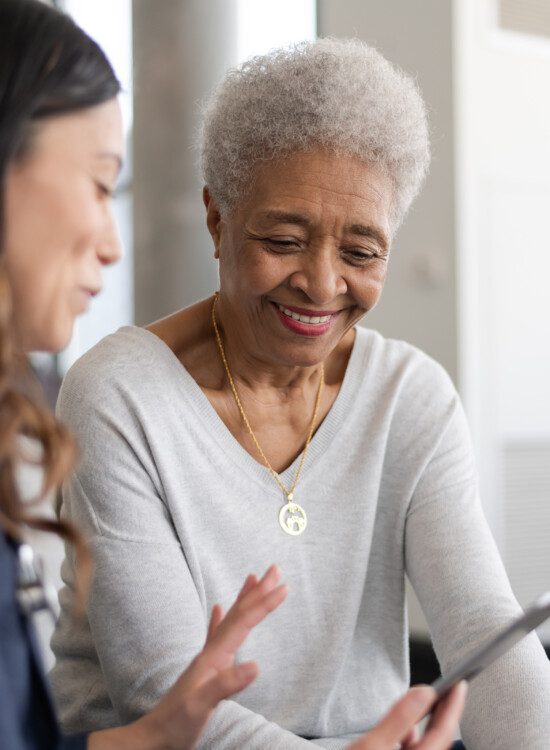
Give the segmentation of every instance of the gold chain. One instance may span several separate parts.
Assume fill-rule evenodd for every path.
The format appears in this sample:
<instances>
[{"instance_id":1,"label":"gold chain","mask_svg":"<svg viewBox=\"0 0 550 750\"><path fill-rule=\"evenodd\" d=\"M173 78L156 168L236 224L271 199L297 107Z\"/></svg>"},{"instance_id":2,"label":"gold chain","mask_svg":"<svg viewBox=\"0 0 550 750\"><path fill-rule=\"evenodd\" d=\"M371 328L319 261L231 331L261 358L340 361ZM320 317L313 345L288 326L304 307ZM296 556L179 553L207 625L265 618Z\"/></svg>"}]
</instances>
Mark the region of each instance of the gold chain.
<instances>
[{"instance_id":1,"label":"gold chain","mask_svg":"<svg viewBox=\"0 0 550 750\"><path fill-rule=\"evenodd\" d=\"M315 402L313 416L300 461L291 489L287 489L282 482L278 473L274 470L259 443L250 424L243 407L230 371L220 333L217 325L215 311L217 302L220 294L216 292L213 300L211 316L216 339L219 351L229 382L234 398L241 416L248 431L254 443L266 466L279 486L287 497L289 502L293 500L293 494L299 480L308 450L313 434L318 412L319 405L324 383L324 364L321 362L321 374Z\"/></svg>"}]
</instances>

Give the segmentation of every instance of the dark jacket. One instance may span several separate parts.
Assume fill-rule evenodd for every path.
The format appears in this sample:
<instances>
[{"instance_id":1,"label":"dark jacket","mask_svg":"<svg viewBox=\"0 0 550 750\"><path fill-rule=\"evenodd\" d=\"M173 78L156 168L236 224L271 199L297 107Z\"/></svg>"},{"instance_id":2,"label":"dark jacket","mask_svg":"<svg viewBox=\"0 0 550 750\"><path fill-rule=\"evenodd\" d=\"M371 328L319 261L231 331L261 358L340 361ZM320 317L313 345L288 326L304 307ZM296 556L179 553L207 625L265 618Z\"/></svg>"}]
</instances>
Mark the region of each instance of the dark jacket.
<instances>
[{"instance_id":1,"label":"dark jacket","mask_svg":"<svg viewBox=\"0 0 550 750\"><path fill-rule=\"evenodd\" d=\"M45 680L32 624L21 612L16 599L17 565L17 545L0 530L0 750L84 750L86 746L86 735L62 739L58 728L48 687Z\"/></svg>"}]
</instances>

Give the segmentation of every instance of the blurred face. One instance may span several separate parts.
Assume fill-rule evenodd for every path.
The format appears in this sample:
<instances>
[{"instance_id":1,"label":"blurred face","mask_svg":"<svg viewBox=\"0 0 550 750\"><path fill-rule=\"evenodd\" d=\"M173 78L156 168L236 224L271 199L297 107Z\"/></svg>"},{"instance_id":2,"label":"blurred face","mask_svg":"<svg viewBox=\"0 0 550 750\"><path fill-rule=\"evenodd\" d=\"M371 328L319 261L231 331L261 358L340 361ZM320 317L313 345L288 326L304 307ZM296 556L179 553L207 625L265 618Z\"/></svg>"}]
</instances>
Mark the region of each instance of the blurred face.
<instances>
[{"instance_id":1,"label":"blurred face","mask_svg":"<svg viewBox=\"0 0 550 750\"><path fill-rule=\"evenodd\" d=\"M228 218L220 219L214 201L208 202L208 222L219 259L221 288L220 306L225 330L236 331L248 353L272 364L308 366L324 360L351 327L378 301L385 280L390 240L389 215L392 195L389 179L377 168L352 157L343 157L324 151L300 153L259 168L248 199Z\"/></svg>"},{"instance_id":2,"label":"blurred face","mask_svg":"<svg viewBox=\"0 0 550 750\"><path fill-rule=\"evenodd\" d=\"M71 114L49 119L39 125L28 152L8 169L5 194L5 265L12 289L16 332L25 350L57 351L69 343L75 318L89 307L91 298L102 289L102 267L120 258L121 249L112 214L112 194L119 174L123 153L122 123L118 101L113 101Z\"/></svg>"}]
</instances>

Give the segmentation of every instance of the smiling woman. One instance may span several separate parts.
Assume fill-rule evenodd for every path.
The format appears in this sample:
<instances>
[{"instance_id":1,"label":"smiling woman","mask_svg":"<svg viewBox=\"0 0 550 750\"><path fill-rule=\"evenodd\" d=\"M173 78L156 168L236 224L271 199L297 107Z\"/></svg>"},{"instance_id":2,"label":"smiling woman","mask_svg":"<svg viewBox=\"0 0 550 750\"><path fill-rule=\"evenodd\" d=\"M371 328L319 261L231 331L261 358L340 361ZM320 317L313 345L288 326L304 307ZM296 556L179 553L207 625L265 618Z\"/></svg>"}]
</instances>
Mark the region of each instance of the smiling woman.
<instances>
[{"instance_id":1,"label":"smiling woman","mask_svg":"<svg viewBox=\"0 0 550 750\"><path fill-rule=\"evenodd\" d=\"M57 120L46 121L39 129L23 156L13 163L7 176L6 205L5 265L12 282L14 312L26 350L58 351L68 343L76 316L86 310L92 297L102 289L102 267L117 261L122 251L112 214L111 199L122 161L123 151L121 117L117 101L113 100ZM35 252L38 241L41 249L40 255Z\"/></svg>"},{"instance_id":2,"label":"smiling woman","mask_svg":"<svg viewBox=\"0 0 550 750\"><path fill-rule=\"evenodd\" d=\"M255 632L241 653L261 652L264 675L240 696L219 706L201 741L202 748L287 750L310 747L345 748L359 733L376 724L408 684L404 575L409 576L426 612L444 674L518 611L481 509L468 431L456 391L441 367L415 348L356 325L380 299L393 238L425 176L429 155L425 108L415 84L373 49L357 41L326 39L257 57L229 73L205 107L200 142L207 224L221 275L218 293L145 328L125 327L96 346L67 375L58 407L84 444L84 460L65 490L62 513L84 525L98 566L84 623L71 615L75 570L71 555L65 563L61 621L52 644L59 660L52 675L66 728L76 730L127 722L142 714L172 682L205 639L209 607L237 592L244 572L274 559L284 571L291 590L285 607ZM462 729L469 750L484 748L546 750L550 728L550 667L534 635L475 681ZM401 733L402 747L431 747Z\"/></svg>"},{"instance_id":3,"label":"smiling woman","mask_svg":"<svg viewBox=\"0 0 550 750\"><path fill-rule=\"evenodd\" d=\"M206 187L207 219L219 264L222 293L220 312L225 328L242 331L242 344L250 354L271 368L279 366L309 366L329 359L337 344L352 346L354 324L377 303L385 280L390 240L391 182L381 169L365 163L353 156L341 156L329 151L317 150L313 152L298 152L256 171L253 192L221 223L218 205ZM256 341L262 349L254 352Z\"/></svg>"}]
</instances>

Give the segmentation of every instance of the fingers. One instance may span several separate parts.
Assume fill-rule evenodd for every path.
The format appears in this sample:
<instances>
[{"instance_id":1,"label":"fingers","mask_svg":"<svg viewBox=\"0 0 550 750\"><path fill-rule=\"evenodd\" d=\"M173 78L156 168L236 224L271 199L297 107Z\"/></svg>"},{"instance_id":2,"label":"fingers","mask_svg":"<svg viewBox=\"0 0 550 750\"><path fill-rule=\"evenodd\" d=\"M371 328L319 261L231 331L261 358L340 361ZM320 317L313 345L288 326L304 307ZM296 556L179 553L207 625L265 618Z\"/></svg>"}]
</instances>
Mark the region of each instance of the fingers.
<instances>
[{"instance_id":1,"label":"fingers","mask_svg":"<svg viewBox=\"0 0 550 750\"><path fill-rule=\"evenodd\" d=\"M252 629L262 621L265 617L282 603L287 596L288 590L287 585L281 585L255 601L244 601L242 607L228 613L218 628L208 646L211 651L218 650L234 654L244 641Z\"/></svg>"},{"instance_id":2,"label":"fingers","mask_svg":"<svg viewBox=\"0 0 550 750\"><path fill-rule=\"evenodd\" d=\"M418 750L439 750L449 747L455 735L464 707L467 690L466 682L461 682L454 686L437 705L424 736L417 746Z\"/></svg>"},{"instance_id":3,"label":"fingers","mask_svg":"<svg viewBox=\"0 0 550 750\"><path fill-rule=\"evenodd\" d=\"M223 619L223 610L219 604L215 604L213 607L208 629L206 642L208 642L212 637L217 628ZM246 579L235 601L240 601L257 583L257 577L253 574L249 574Z\"/></svg>"},{"instance_id":4,"label":"fingers","mask_svg":"<svg viewBox=\"0 0 550 750\"><path fill-rule=\"evenodd\" d=\"M165 742L161 743L163 747L190 748L194 747L212 712L220 701L231 696L247 687L256 677L258 669L255 663L250 662L233 666L221 672L212 671L208 679L196 685L188 680L189 670L181 677L151 713L142 718L142 721L150 721L153 716L153 735L155 739L154 746L158 745L159 732L165 736Z\"/></svg>"},{"instance_id":5,"label":"fingers","mask_svg":"<svg viewBox=\"0 0 550 750\"><path fill-rule=\"evenodd\" d=\"M407 735L405 735L401 741L401 750L412 750L416 747L416 743L420 737L419 728L416 726L414 726Z\"/></svg>"},{"instance_id":6,"label":"fingers","mask_svg":"<svg viewBox=\"0 0 550 750\"><path fill-rule=\"evenodd\" d=\"M196 690L196 698L197 703L205 713L214 709L220 701L231 696L247 687L256 677L258 673L258 668L255 662L247 662L237 665L235 665L217 674Z\"/></svg>"},{"instance_id":7,"label":"fingers","mask_svg":"<svg viewBox=\"0 0 550 750\"><path fill-rule=\"evenodd\" d=\"M411 689L393 706L389 712L375 728L350 746L348 750L392 750L396 744L408 738L418 721L423 718L435 701L436 693L430 686L420 686ZM437 750L443 750L443 747Z\"/></svg>"},{"instance_id":8,"label":"fingers","mask_svg":"<svg viewBox=\"0 0 550 750\"><path fill-rule=\"evenodd\" d=\"M206 642L202 651L193 661L187 671L187 679L195 684L205 683L211 679L213 674L229 668L233 663L237 649L241 646L253 627L259 623L271 612L283 602L288 592L286 585L277 585L280 575L279 569L275 566L271 566L259 582L255 576L248 576L234 604L223 618L220 606L216 604L213 609Z\"/></svg>"},{"instance_id":9,"label":"fingers","mask_svg":"<svg viewBox=\"0 0 550 750\"><path fill-rule=\"evenodd\" d=\"M219 604L215 604L212 609L212 611L207 633L206 644L210 641L217 629L219 625L223 619L223 610Z\"/></svg>"},{"instance_id":10,"label":"fingers","mask_svg":"<svg viewBox=\"0 0 550 750\"><path fill-rule=\"evenodd\" d=\"M284 601L288 592L286 585L277 585L280 575L279 569L275 566L271 566L260 580L254 583L246 584L241 593L215 632L209 647L219 647L228 652L234 653L244 640L252 628L258 624Z\"/></svg>"},{"instance_id":11,"label":"fingers","mask_svg":"<svg viewBox=\"0 0 550 750\"><path fill-rule=\"evenodd\" d=\"M397 702L386 716L372 731L350 746L348 750L390 750L398 743L404 743L404 747L416 750L447 750L453 739L464 707L466 692L466 683L459 683L438 703L424 736L419 742L415 742L413 733L415 725L426 715L436 699L436 695L433 689L427 686L420 686L411 689L401 700Z\"/></svg>"},{"instance_id":12,"label":"fingers","mask_svg":"<svg viewBox=\"0 0 550 750\"><path fill-rule=\"evenodd\" d=\"M249 574L246 579L237 597L236 601L240 601L258 582L256 575L252 574Z\"/></svg>"},{"instance_id":13,"label":"fingers","mask_svg":"<svg viewBox=\"0 0 550 750\"><path fill-rule=\"evenodd\" d=\"M266 571L260 580L258 581L255 575L248 576L238 597L236 603L248 596L249 599L254 599L271 591L279 580L281 575L280 569L275 565L271 565Z\"/></svg>"},{"instance_id":14,"label":"fingers","mask_svg":"<svg viewBox=\"0 0 550 750\"><path fill-rule=\"evenodd\" d=\"M243 596L239 596L233 607L229 610L228 614L229 620L233 617L242 619L250 629L256 625L271 611L280 603L279 596L270 596L275 591L281 575L280 569L276 565L272 565L267 570L263 577L253 585L249 586ZM286 587L278 586L279 591Z\"/></svg>"}]
</instances>

